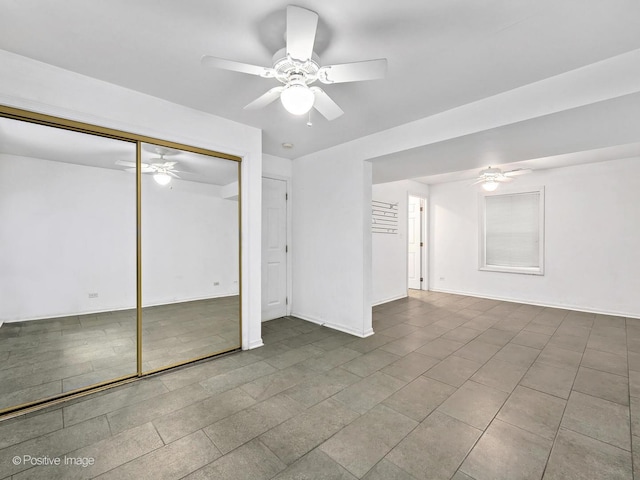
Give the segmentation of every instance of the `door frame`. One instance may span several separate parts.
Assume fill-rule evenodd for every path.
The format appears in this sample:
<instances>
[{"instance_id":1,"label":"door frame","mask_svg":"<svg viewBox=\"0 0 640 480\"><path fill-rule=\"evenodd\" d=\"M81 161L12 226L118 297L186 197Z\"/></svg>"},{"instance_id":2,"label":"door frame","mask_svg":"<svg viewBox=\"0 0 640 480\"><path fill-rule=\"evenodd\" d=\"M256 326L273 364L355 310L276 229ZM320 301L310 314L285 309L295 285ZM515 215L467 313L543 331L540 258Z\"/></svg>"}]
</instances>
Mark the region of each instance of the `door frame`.
<instances>
[{"instance_id":1,"label":"door frame","mask_svg":"<svg viewBox=\"0 0 640 480\"><path fill-rule=\"evenodd\" d=\"M410 190L407 194L407 220L408 218L408 213L409 197L419 198L422 209L420 217L421 232L421 238L424 245L421 251L421 271L423 280L421 283L420 290L427 291L429 290L429 261L429 249L430 245L429 241L428 216L428 197L422 193L412 193ZM408 238L408 220L407 222L407 240ZM407 247L407 261L408 259L408 245ZM407 282L407 291L409 290Z\"/></svg>"},{"instance_id":2,"label":"door frame","mask_svg":"<svg viewBox=\"0 0 640 480\"><path fill-rule=\"evenodd\" d=\"M292 207L291 209L292 199L291 177L284 176L276 174L264 173L263 172L262 179L266 178L274 180L284 181L286 185L287 202L286 203L286 243L288 247L288 250L286 254L286 293L288 301L286 307L286 314L287 316L291 315L292 307L292 284L291 280L292 276L292 264L291 260L292 256ZM261 210L265 207L261 204Z\"/></svg>"}]
</instances>

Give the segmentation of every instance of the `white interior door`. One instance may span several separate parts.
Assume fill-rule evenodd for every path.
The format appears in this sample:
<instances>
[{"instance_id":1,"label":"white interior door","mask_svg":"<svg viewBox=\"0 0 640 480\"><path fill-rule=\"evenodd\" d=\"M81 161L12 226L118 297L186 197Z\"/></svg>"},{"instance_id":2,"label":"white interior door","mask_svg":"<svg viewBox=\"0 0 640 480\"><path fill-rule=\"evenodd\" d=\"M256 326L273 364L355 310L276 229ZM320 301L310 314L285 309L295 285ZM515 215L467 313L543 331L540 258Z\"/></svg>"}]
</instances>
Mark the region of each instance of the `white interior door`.
<instances>
[{"instance_id":1,"label":"white interior door","mask_svg":"<svg viewBox=\"0 0 640 480\"><path fill-rule=\"evenodd\" d=\"M408 288L413 289L421 289L422 275L422 261L421 254L422 250L421 199L417 197L409 196L408 211Z\"/></svg>"},{"instance_id":2,"label":"white interior door","mask_svg":"<svg viewBox=\"0 0 640 480\"><path fill-rule=\"evenodd\" d=\"M268 178L263 178L262 201L262 321L283 317L287 315L287 183L283 180Z\"/></svg>"}]
</instances>

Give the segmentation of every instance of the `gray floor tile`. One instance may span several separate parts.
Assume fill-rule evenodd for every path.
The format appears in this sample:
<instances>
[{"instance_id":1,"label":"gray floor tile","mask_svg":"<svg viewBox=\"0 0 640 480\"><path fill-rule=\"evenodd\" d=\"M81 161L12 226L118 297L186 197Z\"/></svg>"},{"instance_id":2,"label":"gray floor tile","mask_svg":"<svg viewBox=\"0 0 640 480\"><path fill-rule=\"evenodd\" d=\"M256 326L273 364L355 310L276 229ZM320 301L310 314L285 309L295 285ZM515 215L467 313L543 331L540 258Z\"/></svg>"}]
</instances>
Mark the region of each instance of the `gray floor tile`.
<instances>
[{"instance_id":1,"label":"gray floor tile","mask_svg":"<svg viewBox=\"0 0 640 480\"><path fill-rule=\"evenodd\" d=\"M357 351L361 353L366 353L371 351L385 344L395 340L393 337L389 337L381 334L376 334L362 339L358 339L352 342L345 345L349 349Z\"/></svg>"},{"instance_id":2,"label":"gray floor tile","mask_svg":"<svg viewBox=\"0 0 640 480\"><path fill-rule=\"evenodd\" d=\"M199 402L158 418L153 423L165 443L170 443L180 438L218 421L256 403L254 399L241 389L235 389L208 398Z\"/></svg>"},{"instance_id":3,"label":"gray floor tile","mask_svg":"<svg viewBox=\"0 0 640 480\"><path fill-rule=\"evenodd\" d=\"M583 337L574 335L575 329L570 333L561 333L559 328L548 342L548 346L553 346L555 347L573 351L582 354L587 344L588 336Z\"/></svg>"},{"instance_id":4,"label":"gray floor tile","mask_svg":"<svg viewBox=\"0 0 640 480\"><path fill-rule=\"evenodd\" d=\"M152 424L149 423L126 431L120 434L89 445L69 453L68 457L93 459L94 463L85 467L64 465L35 467L14 476L17 480L27 479L32 480L40 479L47 480L54 478L62 478L69 480L92 478L137 458L163 446L162 441Z\"/></svg>"},{"instance_id":5,"label":"gray floor tile","mask_svg":"<svg viewBox=\"0 0 640 480\"><path fill-rule=\"evenodd\" d=\"M192 384L180 389L159 395L130 406L122 408L106 415L113 434L119 433L127 429L141 425L167 414L181 409L187 406L195 403L208 397L210 395L198 384Z\"/></svg>"},{"instance_id":6,"label":"gray floor tile","mask_svg":"<svg viewBox=\"0 0 640 480\"><path fill-rule=\"evenodd\" d=\"M385 400L383 404L388 406L401 413L417 421L422 421L434 410L451 395L457 390L454 387L427 377L421 376L398 391Z\"/></svg>"},{"instance_id":7,"label":"gray floor tile","mask_svg":"<svg viewBox=\"0 0 640 480\"><path fill-rule=\"evenodd\" d=\"M343 368L361 377L366 377L392 363L400 359L400 357L391 353L378 349L376 349L361 356L341 366Z\"/></svg>"},{"instance_id":8,"label":"gray floor tile","mask_svg":"<svg viewBox=\"0 0 640 480\"><path fill-rule=\"evenodd\" d=\"M417 353L440 359L444 359L457 350L464 346L463 342L442 338L438 338L427 343L416 351Z\"/></svg>"},{"instance_id":9,"label":"gray floor tile","mask_svg":"<svg viewBox=\"0 0 640 480\"><path fill-rule=\"evenodd\" d=\"M244 410L240 411L204 428L204 431L220 451L225 454L296 415L304 412L304 407L297 402L284 395L277 395Z\"/></svg>"},{"instance_id":10,"label":"gray floor tile","mask_svg":"<svg viewBox=\"0 0 640 480\"><path fill-rule=\"evenodd\" d=\"M345 347L339 347L335 349L318 356L310 358L300 363L300 365L318 372L325 372L344 364L363 354L359 352Z\"/></svg>"},{"instance_id":11,"label":"gray floor tile","mask_svg":"<svg viewBox=\"0 0 640 480\"><path fill-rule=\"evenodd\" d=\"M480 430L474 428L449 416L436 411L433 413L391 451L386 458L400 468L420 480L449 480L454 474L481 434Z\"/></svg>"},{"instance_id":12,"label":"gray floor tile","mask_svg":"<svg viewBox=\"0 0 640 480\"><path fill-rule=\"evenodd\" d=\"M640 478L640 436L633 435L632 439L633 449L633 469L634 479Z\"/></svg>"},{"instance_id":13,"label":"gray floor tile","mask_svg":"<svg viewBox=\"0 0 640 480\"><path fill-rule=\"evenodd\" d=\"M405 381L411 381L421 375L440 361L438 359L414 352L412 352L403 357L391 364L381 370L381 372L395 377Z\"/></svg>"},{"instance_id":14,"label":"gray floor tile","mask_svg":"<svg viewBox=\"0 0 640 480\"><path fill-rule=\"evenodd\" d=\"M579 366L582 358L582 353L569 350L555 346L547 345L542 351L538 357L537 362L560 368L564 368L576 372Z\"/></svg>"},{"instance_id":15,"label":"gray floor tile","mask_svg":"<svg viewBox=\"0 0 640 480\"><path fill-rule=\"evenodd\" d=\"M380 372L376 372L370 376L363 379L358 382L351 385L335 395L334 398L340 401L354 411L363 414L407 384L404 381Z\"/></svg>"},{"instance_id":16,"label":"gray floor tile","mask_svg":"<svg viewBox=\"0 0 640 480\"><path fill-rule=\"evenodd\" d=\"M561 425L565 428L588 436L626 450L631 450L630 436L631 436L629 408L622 405L599 398L573 391L568 401Z\"/></svg>"},{"instance_id":17,"label":"gray floor tile","mask_svg":"<svg viewBox=\"0 0 640 480\"><path fill-rule=\"evenodd\" d=\"M466 423L478 429L484 430L489 424L500 409L507 398L508 394L499 390L471 381L468 381L439 406L437 410Z\"/></svg>"},{"instance_id":18,"label":"gray floor tile","mask_svg":"<svg viewBox=\"0 0 640 480\"><path fill-rule=\"evenodd\" d=\"M541 350L534 348L510 343L506 345L498 352L494 355L493 359L499 360L520 366L529 367L537 358L541 352Z\"/></svg>"},{"instance_id":19,"label":"gray floor tile","mask_svg":"<svg viewBox=\"0 0 640 480\"><path fill-rule=\"evenodd\" d=\"M500 360L496 357L493 357L470 378L472 380L487 386L495 388L504 392L511 393L518 383L528 370L528 366L521 365L516 362L508 362Z\"/></svg>"},{"instance_id":20,"label":"gray floor tile","mask_svg":"<svg viewBox=\"0 0 640 480\"><path fill-rule=\"evenodd\" d=\"M489 427L480 439L462 465L461 471L477 480L536 480L541 478L553 442L499 420L495 420Z\"/></svg>"},{"instance_id":21,"label":"gray floor tile","mask_svg":"<svg viewBox=\"0 0 640 480\"><path fill-rule=\"evenodd\" d=\"M566 404L566 401L557 397L521 386L518 386L501 409L496 418L549 440L553 440L559 427Z\"/></svg>"},{"instance_id":22,"label":"gray floor tile","mask_svg":"<svg viewBox=\"0 0 640 480\"><path fill-rule=\"evenodd\" d=\"M628 378L617 375L587 368L581 366L575 379L574 390L618 403L624 405L629 405L629 399Z\"/></svg>"},{"instance_id":23,"label":"gray floor tile","mask_svg":"<svg viewBox=\"0 0 640 480\"><path fill-rule=\"evenodd\" d=\"M58 409L50 412L40 413L34 416L26 418L17 418L0 422L0 451L3 449L49 433L63 428L63 423L62 410Z\"/></svg>"},{"instance_id":24,"label":"gray floor tile","mask_svg":"<svg viewBox=\"0 0 640 480\"><path fill-rule=\"evenodd\" d=\"M631 424L632 434L636 436L640 436L640 397L630 397L630 406Z\"/></svg>"},{"instance_id":25,"label":"gray floor tile","mask_svg":"<svg viewBox=\"0 0 640 480\"><path fill-rule=\"evenodd\" d=\"M421 334L421 332L414 332L416 333L395 340L384 345L378 348L381 350L401 356L403 356L422 347L432 339Z\"/></svg>"},{"instance_id":26,"label":"gray floor tile","mask_svg":"<svg viewBox=\"0 0 640 480\"><path fill-rule=\"evenodd\" d=\"M582 358L581 365L585 367L619 375L628 376L628 367L626 354L621 356L620 353L625 353L624 350L615 354L587 348L584 353Z\"/></svg>"},{"instance_id":27,"label":"gray floor tile","mask_svg":"<svg viewBox=\"0 0 640 480\"><path fill-rule=\"evenodd\" d=\"M498 352L502 347L476 339L474 339L468 343L463 347L456 351L453 355L468 359L482 364L486 362Z\"/></svg>"},{"instance_id":28,"label":"gray floor tile","mask_svg":"<svg viewBox=\"0 0 640 480\"><path fill-rule=\"evenodd\" d=\"M459 387L471 377L483 364L455 356L449 356L438 364L427 371L424 375L455 387Z\"/></svg>"},{"instance_id":29,"label":"gray floor tile","mask_svg":"<svg viewBox=\"0 0 640 480\"><path fill-rule=\"evenodd\" d=\"M511 341L515 336L517 332L512 332L493 328L489 328L476 338L486 343L490 343L501 347L505 345Z\"/></svg>"},{"instance_id":30,"label":"gray floor tile","mask_svg":"<svg viewBox=\"0 0 640 480\"><path fill-rule=\"evenodd\" d=\"M241 385L273 373L279 370L264 361L260 361L210 378L200 382L200 385L211 394L218 394L235 388Z\"/></svg>"},{"instance_id":31,"label":"gray floor tile","mask_svg":"<svg viewBox=\"0 0 640 480\"><path fill-rule=\"evenodd\" d=\"M286 390L284 394L300 403L308 408L330 397L356 382L362 378L341 368L336 368L325 373L316 375L309 378L301 383Z\"/></svg>"},{"instance_id":32,"label":"gray floor tile","mask_svg":"<svg viewBox=\"0 0 640 480\"><path fill-rule=\"evenodd\" d=\"M465 344L478 336L483 331L470 328L464 326L460 326L448 332L442 336L443 338L460 342L465 343Z\"/></svg>"},{"instance_id":33,"label":"gray floor tile","mask_svg":"<svg viewBox=\"0 0 640 480\"><path fill-rule=\"evenodd\" d=\"M12 461L13 457L17 456L22 458L25 454L35 458L47 456L51 458L60 456L76 450L85 445L90 445L110 437L109 427L105 417L97 417L86 421L12 446L4 449L0 450L0 479L24 471L28 467L23 464L15 465Z\"/></svg>"},{"instance_id":34,"label":"gray floor tile","mask_svg":"<svg viewBox=\"0 0 640 480\"><path fill-rule=\"evenodd\" d=\"M143 478L152 478L156 480L167 480L180 479L198 469L219 458L221 454L201 430L194 433L137 458L95 478L102 480L137 480Z\"/></svg>"},{"instance_id":35,"label":"gray floor tile","mask_svg":"<svg viewBox=\"0 0 640 480\"><path fill-rule=\"evenodd\" d=\"M306 345L265 359L265 362L279 369L283 369L289 367L312 357L320 355L326 351L313 345Z\"/></svg>"},{"instance_id":36,"label":"gray floor tile","mask_svg":"<svg viewBox=\"0 0 640 480\"><path fill-rule=\"evenodd\" d=\"M285 469L286 465L279 460L267 447L257 440L253 440L228 454L192 473L184 477L185 480L269 480Z\"/></svg>"},{"instance_id":37,"label":"gray floor tile","mask_svg":"<svg viewBox=\"0 0 640 480\"><path fill-rule=\"evenodd\" d=\"M315 449L288 467L274 478L274 480L301 480L305 479L312 480L356 480L357 477L355 477L319 449Z\"/></svg>"},{"instance_id":38,"label":"gray floor tile","mask_svg":"<svg viewBox=\"0 0 640 480\"><path fill-rule=\"evenodd\" d=\"M517 334L511 341L511 343L521 345L528 346L533 348L540 349L544 348L547 344L551 337L551 335L546 335L541 333L537 333L532 331L528 331L525 329Z\"/></svg>"},{"instance_id":39,"label":"gray floor tile","mask_svg":"<svg viewBox=\"0 0 640 480\"><path fill-rule=\"evenodd\" d=\"M296 364L273 373L256 379L250 382L246 383L240 387L257 401L261 401L286 390L304 381L308 378L316 375L316 372L298 364Z\"/></svg>"},{"instance_id":40,"label":"gray floor tile","mask_svg":"<svg viewBox=\"0 0 640 480\"><path fill-rule=\"evenodd\" d=\"M523 386L562 398L568 399L576 375L576 371L556 367L539 362L535 362L524 376L520 383Z\"/></svg>"},{"instance_id":41,"label":"gray floor tile","mask_svg":"<svg viewBox=\"0 0 640 480\"><path fill-rule=\"evenodd\" d=\"M363 479L364 480L415 480L415 478L386 459L383 459L371 469Z\"/></svg>"},{"instance_id":42,"label":"gray floor tile","mask_svg":"<svg viewBox=\"0 0 640 480\"><path fill-rule=\"evenodd\" d=\"M629 371L629 384L630 396L640 397L640 372Z\"/></svg>"},{"instance_id":43,"label":"gray floor tile","mask_svg":"<svg viewBox=\"0 0 640 480\"><path fill-rule=\"evenodd\" d=\"M320 444L360 416L336 400L328 399L318 404L304 412L288 420L265 433L259 439L287 465L292 463Z\"/></svg>"},{"instance_id":44,"label":"gray floor tile","mask_svg":"<svg viewBox=\"0 0 640 480\"><path fill-rule=\"evenodd\" d=\"M379 405L352 422L321 445L320 449L358 478L362 477L376 464L397 444L419 424L417 422L383 405Z\"/></svg>"},{"instance_id":45,"label":"gray floor tile","mask_svg":"<svg viewBox=\"0 0 640 480\"><path fill-rule=\"evenodd\" d=\"M606 352L616 354L622 351L627 347L625 338L620 338L604 336L600 335L592 334L589 338L588 344L587 344L589 348Z\"/></svg>"},{"instance_id":46,"label":"gray floor tile","mask_svg":"<svg viewBox=\"0 0 640 480\"><path fill-rule=\"evenodd\" d=\"M561 428L551 453L543 480L568 480L591 479L624 480L632 480L632 465L630 452L618 448L572 431Z\"/></svg>"}]
</instances>

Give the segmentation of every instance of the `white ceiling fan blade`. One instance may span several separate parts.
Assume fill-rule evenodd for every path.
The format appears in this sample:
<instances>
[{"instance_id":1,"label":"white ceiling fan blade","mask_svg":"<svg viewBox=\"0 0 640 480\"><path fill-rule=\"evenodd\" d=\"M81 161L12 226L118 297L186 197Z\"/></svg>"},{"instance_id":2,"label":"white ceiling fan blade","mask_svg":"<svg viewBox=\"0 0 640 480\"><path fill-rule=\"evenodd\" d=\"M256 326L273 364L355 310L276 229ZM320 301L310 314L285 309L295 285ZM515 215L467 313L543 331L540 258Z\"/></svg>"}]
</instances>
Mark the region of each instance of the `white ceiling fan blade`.
<instances>
[{"instance_id":1,"label":"white ceiling fan blade","mask_svg":"<svg viewBox=\"0 0 640 480\"><path fill-rule=\"evenodd\" d=\"M311 89L315 95L314 108L319 112L329 121L333 120L344 114L344 112L323 90L318 87L312 87Z\"/></svg>"},{"instance_id":2,"label":"white ceiling fan blade","mask_svg":"<svg viewBox=\"0 0 640 480\"><path fill-rule=\"evenodd\" d=\"M284 87L274 87L258 98L244 107L244 109L249 110L253 110L262 108L266 106L276 100L284 89Z\"/></svg>"},{"instance_id":3,"label":"white ceiling fan blade","mask_svg":"<svg viewBox=\"0 0 640 480\"><path fill-rule=\"evenodd\" d=\"M502 175L495 178L494 181L501 182L511 182L515 179Z\"/></svg>"},{"instance_id":4,"label":"white ceiling fan blade","mask_svg":"<svg viewBox=\"0 0 640 480\"><path fill-rule=\"evenodd\" d=\"M165 171L167 172L163 172L175 178L179 179L182 177L180 177L175 173L172 171Z\"/></svg>"},{"instance_id":5,"label":"white ceiling fan blade","mask_svg":"<svg viewBox=\"0 0 640 480\"><path fill-rule=\"evenodd\" d=\"M120 160L116 160L115 163L116 165L130 167L130 168L134 168L136 167L136 163L134 162L124 161Z\"/></svg>"},{"instance_id":6,"label":"white ceiling fan blade","mask_svg":"<svg viewBox=\"0 0 640 480\"><path fill-rule=\"evenodd\" d=\"M201 58L201 64L206 67L216 68L259 76L267 78L270 78L274 76L274 70L269 67L263 67L229 60L206 55Z\"/></svg>"},{"instance_id":7,"label":"white ceiling fan blade","mask_svg":"<svg viewBox=\"0 0 640 480\"><path fill-rule=\"evenodd\" d=\"M312 57L318 21L318 17L317 13L307 9L292 5L287 5L286 42L286 53L293 58L302 62L309 60Z\"/></svg>"},{"instance_id":8,"label":"white ceiling fan blade","mask_svg":"<svg viewBox=\"0 0 640 480\"><path fill-rule=\"evenodd\" d=\"M337 83L372 80L384 78L387 70L387 59L372 60L357 62L325 66L320 68L318 73L318 77L321 82L326 84Z\"/></svg>"},{"instance_id":9,"label":"white ceiling fan blade","mask_svg":"<svg viewBox=\"0 0 640 480\"><path fill-rule=\"evenodd\" d=\"M478 178L477 180L470 184L472 185L481 184L479 183L483 183L487 180L484 178Z\"/></svg>"},{"instance_id":10,"label":"white ceiling fan blade","mask_svg":"<svg viewBox=\"0 0 640 480\"><path fill-rule=\"evenodd\" d=\"M144 167L141 169L141 173L154 173L156 170L150 167ZM130 173L134 173L136 172L136 168L135 167L133 168L129 168L125 169L125 171Z\"/></svg>"},{"instance_id":11,"label":"white ceiling fan blade","mask_svg":"<svg viewBox=\"0 0 640 480\"><path fill-rule=\"evenodd\" d=\"M511 177L526 174L531 173L533 170L529 168L524 168L520 169L517 169L509 171L503 173L504 176Z\"/></svg>"}]
</instances>

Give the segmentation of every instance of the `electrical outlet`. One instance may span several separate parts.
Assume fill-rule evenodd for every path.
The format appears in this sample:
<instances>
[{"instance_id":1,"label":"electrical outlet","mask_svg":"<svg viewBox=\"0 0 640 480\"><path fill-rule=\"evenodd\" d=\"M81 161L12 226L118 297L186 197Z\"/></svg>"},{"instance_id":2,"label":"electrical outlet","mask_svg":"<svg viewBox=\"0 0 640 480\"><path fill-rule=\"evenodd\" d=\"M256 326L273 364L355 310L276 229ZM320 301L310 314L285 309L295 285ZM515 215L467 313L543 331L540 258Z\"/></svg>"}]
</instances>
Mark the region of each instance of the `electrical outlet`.
<instances>
[{"instance_id":1,"label":"electrical outlet","mask_svg":"<svg viewBox=\"0 0 640 480\"><path fill-rule=\"evenodd\" d=\"M98 294L97 292L93 292L88 294L88 298L98 298Z\"/></svg>"},{"instance_id":2,"label":"electrical outlet","mask_svg":"<svg viewBox=\"0 0 640 480\"><path fill-rule=\"evenodd\" d=\"M220 284L220 282L214 282L214 286L219 286Z\"/></svg>"},{"instance_id":3,"label":"electrical outlet","mask_svg":"<svg viewBox=\"0 0 640 480\"><path fill-rule=\"evenodd\" d=\"M440 282L441 281L445 281L445 277L439 277Z\"/></svg>"}]
</instances>

